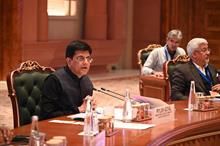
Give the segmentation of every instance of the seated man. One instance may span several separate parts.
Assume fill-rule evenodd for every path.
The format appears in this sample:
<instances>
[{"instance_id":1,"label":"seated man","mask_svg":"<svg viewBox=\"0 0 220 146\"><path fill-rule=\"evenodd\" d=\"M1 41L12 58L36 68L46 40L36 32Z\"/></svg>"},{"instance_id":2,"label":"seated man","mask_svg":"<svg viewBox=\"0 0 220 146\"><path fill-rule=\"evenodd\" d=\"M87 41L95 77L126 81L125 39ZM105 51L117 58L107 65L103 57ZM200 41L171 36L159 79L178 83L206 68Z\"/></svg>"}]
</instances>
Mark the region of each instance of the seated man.
<instances>
[{"instance_id":1,"label":"seated man","mask_svg":"<svg viewBox=\"0 0 220 146\"><path fill-rule=\"evenodd\" d=\"M179 65L174 72L171 81L171 98L172 100L176 100L187 99L189 94L190 87L190 83L193 79L195 82L195 86L196 92L203 92L205 96L206 95L210 95L210 91L215 91L219 92L220 90L220 83L219 85L216 77L217 73L215 68L211 65L209 63L210 50L208 47L208 41L202 38L195 38L190 41L189 42L187 46L187 52L191 60L187 63Z\"/></svg>"},{"instance_id":2,"label":"seated man","mask_svg":"<svg viewBox=\"0 0 220 146\"><path fill-rule=\"evenodd\" d=\"M87 74L90 68L90 63L92 62L91 53L92 55L92 50L90 46L84 42L80 41L73 41L67 46L65 55L66 59L66 66L57 70L46 78L43 87L42 91L41 104L41 118L45 119L46 118L50 118L63 115L79 113L80 112L84 112L86 107L86 101L84 100L87 95L93 95L93 85L92 83L86 74ZM92 104L95 104L94 99Z\"/></svg>"},{"instance_id":3,"label":"seated man","mask_svg":"<svg viewBox=\"0 0 220 146\"><path fill-rule=\"evenodd\" d=\"M152 74L158 76L163 76L162 72L163 70L163 66L164 62L168 61L173 59L179 55L185 55L185 53L184 49L180 48L179 45L182 38L182 32L179 30L172 30L167 34L167 38L166 45L163 47L154 49L150 54L143 66L142 70L142 74L144 75L148 75Z\"/></svg>"}]
</instances>

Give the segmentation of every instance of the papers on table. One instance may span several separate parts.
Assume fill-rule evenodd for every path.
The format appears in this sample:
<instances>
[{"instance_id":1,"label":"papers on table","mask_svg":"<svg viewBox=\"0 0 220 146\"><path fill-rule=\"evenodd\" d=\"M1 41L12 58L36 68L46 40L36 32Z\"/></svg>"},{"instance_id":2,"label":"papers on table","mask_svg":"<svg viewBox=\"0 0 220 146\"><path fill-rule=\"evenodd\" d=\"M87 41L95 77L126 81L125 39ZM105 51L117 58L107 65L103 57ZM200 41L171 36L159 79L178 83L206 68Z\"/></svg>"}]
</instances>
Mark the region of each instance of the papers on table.
<instances>
[{"instance_id":1,"label":"papers on table","mask_svg":"<svg viewBox=\"0 0 220 146\"><path fill-rule=\"evenodd\" d=\"M149 124L133 123L123 123L125 122L115 120L114 123L114 127L117 128L132 129L136 129L138 130L150 128L156 126L153 124ZM63 120L52 120L48 122L56 123L69 124L84 125L84 122L73 121Z\"/></svg>"},{"instance_id":2,"label":"papers on table","mask_svg":"<svg viewBox=\"0 0 220 146\"><path fill-rule=\"evenodd\" d=\"M82 125L84 125L84 122L75 121L61 120L52 120L48 122L55 123L68 124Z\"/></svg>"},{"instance_id":3,"label":"papers on table","mask_svg":"<svg viewBox=\"0 0 220 146\"><path fill-rule=\"evenodd\" d=\"M141 130L153 127L156 125L152 124L148 124L134 123L127 123L120 121L115 120L114 123L114 127L117 128L130 129L134 129Z\"/></svg>"},{"instance_id":4,"label":"papers on table","mask_svg":"<svg viewBox=\"0 0 220 146\"><path fill-rule=\"evenodd\" d=\"M84 119L85 117L85 113L80 113L76 114L67 116L68 118L75 119L80 118Z\"/></svg>"},{"instance_id":5,"label":"papers on table","mask_svg":"<svg viewBox=\"0 0 220 146\"><path fill-rule=\"evenodd\" d=\"M216 96L220 96L220 94L217 92L213 91L209 91L211 96L215 96L214 97Z\"/></svg>"},{"instance_id":6,"label":"papers on table","mask_svg":"<svg viewBox=\"0 0 220 146\"><path fill-rule=\"evenodd\" d=\"M217 98L213 98L212 101L220 102L220 98L219 97Z\"/></svg>"}]
</instances>

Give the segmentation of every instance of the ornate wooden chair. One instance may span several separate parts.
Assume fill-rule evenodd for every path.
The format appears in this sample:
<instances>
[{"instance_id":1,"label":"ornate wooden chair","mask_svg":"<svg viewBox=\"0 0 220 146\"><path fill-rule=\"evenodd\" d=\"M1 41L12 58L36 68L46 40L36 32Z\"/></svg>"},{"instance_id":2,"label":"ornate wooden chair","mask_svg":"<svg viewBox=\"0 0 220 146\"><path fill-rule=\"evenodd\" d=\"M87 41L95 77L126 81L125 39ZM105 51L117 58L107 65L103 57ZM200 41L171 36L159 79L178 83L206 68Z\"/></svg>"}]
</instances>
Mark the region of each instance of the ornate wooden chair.
<instances>
[{"instance_id":1,"label":"ornate wooden chair","mask_svg":"<svg viewBox=\"0 0 220 146\"><path fill-rule=\"evenodd\" d=\"M175 58L176 59L164 63L163 70L164 77L163 78L159 78L149 75L145 76L141 75L140 77L139 84L140 95L145 96L152 97L160 99L164 101L170 101L170 91L171 89L170 80L172 76L173 71L174 71L176 66L180 64L185 63L189 61L189 57L186 55L182 55L184 56L179 56Z\"/></svg>"},{"instance_id":2,"label":"ornate wooden chair","mask_svg":"<svg viewBox=\"0 0 220 146\"><path fill-rule=\"evenodd\" d=\"M190 59L188 55L180 55L175 58L175 59L165 62L163 67L164 77L167 79L171 79L172 77L173 72L178 65L186 63L190 61Z\"/></svg>"},{"instance_id":3,"label":"ornate wooden chair","mask_svg":"<svg viewBox=\"0 0 220 146\"><path fill-rule=\"evenodd\" d=\"M165 98L164 96L165 94L165 89L166 83L165 81L152 76L150 76L140 75L139 80L139 85L140 95L150 97L158 98L162 100L166 99ZM159 44L149 44L147 47L139 50L137 56L138 60L138 64L140 68L140 73L144 64L152 50L156 48L163 47Z\"/></svg>"},{"instance_id":4,"label":"ornate wooden chair","mask_svg":"<svg viewBox=\"0 0 220 146\"><path fill-rule=\"evenodd\" d=\"M146 47L148 48L144 48L139 50L137 55L138 61L138 63L140 67L140 70L142 68L149 55L153 49L161 47L163 47L159 44L150 44Z\"/></svg>"},{"instance_id":5,"label":"ornate wooden chair","mask_svg":"<svg viewBox=\"0 0 220 146\"><path fill-rule=\"evenodd\" d=\"M17 69L13 71L8 74L7 79L8 94L11 100L12 104L13 112L14 128L30 123L32 115L40 115L40 109L39 104L41 95L41 91L44 80L48 75L54 71L54 69L49 67L40 66L36 61L29 61L31 60L21 63L20 67Z\"/></svg>"},{"instance_id":6,"label":"ornate wooden chair","mask_svg":"<svg viewBox=\"0 0 220 146\"><path fill-rule=\"evenodd\" d=\"M175 68L181 64L182 64L186 63L190 61L190 59L188 55L180 55L175 58L175 59L165 62L163 66L164 79L166 80L167 87L166 91L167 90L166 94L167 100L170 100L171 90L171 86L172 86L170 81L172 80L172 76L174 71L175 71Z\"/></svg>"}]
</instances>

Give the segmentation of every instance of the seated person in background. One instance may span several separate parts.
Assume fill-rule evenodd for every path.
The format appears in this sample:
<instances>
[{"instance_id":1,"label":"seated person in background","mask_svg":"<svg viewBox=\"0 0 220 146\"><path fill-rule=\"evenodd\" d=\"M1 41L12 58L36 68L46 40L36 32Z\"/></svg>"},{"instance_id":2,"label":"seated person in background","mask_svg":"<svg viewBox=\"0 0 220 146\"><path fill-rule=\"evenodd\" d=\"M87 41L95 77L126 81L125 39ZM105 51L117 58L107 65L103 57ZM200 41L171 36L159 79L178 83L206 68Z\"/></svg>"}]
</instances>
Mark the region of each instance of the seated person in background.
<instances>
[{"instance_id":1,"label":"seated person in background","mask_svg":"<svg viewBox=\"0 0 220 146\"><path fill-rule=\"evenodd\" d=\"M167 35L167 39L166 44L164 47L157 48L152 51L149 56L145 62L143 67L142 70L142 74L144 75L148 75L163 76L163 72L162 74L163 69L163 65L165 62L173 59L179 55L184 55L186 54L184 50L185 49L180 48L179 45L182 39L182 32L179 30L173 29L175 30L171 30Z\"/></svg>"},{"instance_id":2,"label":"seated person in background","mask_svg":"<svg viewBox=\"0 0 220 146\"><path fill-rule=\"evenodd\" d=\"M210 95L210 91L215 91L219 92L220 90L220 85L217 80L216 76L217 74L216 70L212 65L208 64L209 62L210 50L208 47L208 41L202 38L195 38L191 40L190 40L187 46L187 52L191 60L187 63L179 65L174 72L171 81L171 98L172 100L176 100L187 99L189 94L190 87L190 83L193 79L195 82L195 86L196 92L203 92L205 96L206 95Z\"/></svg>"},{"instance_id":3,"label":"seated person in background","mask_svg":"<svg viewBox=\"0 0 220 146\"><path fill-rule=\"evenodd\" d=\"M90 68L90 63L92 62L91 53L92 55L92 50L90 46L84 42L80 41L73 41L67 46L65 55L66 59L66 66L59 69L50 75L45 79L42 91L41 104L41 118L45 119L63 115L79 113L80 112L85 112L86 103L85 96L93 94L93 85L92 83L86 74L87 74ZM94 100L92 100L92 104L96 104Z\"/></svg>"}]
</instances>

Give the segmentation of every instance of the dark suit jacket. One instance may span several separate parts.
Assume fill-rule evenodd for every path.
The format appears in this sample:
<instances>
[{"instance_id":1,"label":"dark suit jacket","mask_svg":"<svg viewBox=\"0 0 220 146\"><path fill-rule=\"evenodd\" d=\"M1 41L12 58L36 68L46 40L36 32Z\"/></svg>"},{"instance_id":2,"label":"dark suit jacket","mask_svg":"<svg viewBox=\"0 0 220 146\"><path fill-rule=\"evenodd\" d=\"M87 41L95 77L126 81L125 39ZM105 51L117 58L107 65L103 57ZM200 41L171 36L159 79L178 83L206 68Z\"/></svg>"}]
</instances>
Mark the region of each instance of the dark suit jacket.
<instances>
[{"instance_id":1,"label":"dark suit jacket","mask_svg":"<svg viewBox=\"0 0 220 146\"><path fill-rule=\"evenodd\" d=\"M183 64L181 64L177 67L173 73L171 80L170 78L171 84L171 98L172 100L176 100L187 99L189 94L190 87L190 83L193 79L195 82L195 86L196 92L202 92L206 95L209 95L209 91L206 90L205 86L201 77L199 73L194 64L190 61L190 62ZM211 73L213 81L213 85L218 84L217 77L217 72L215 68L211 65L208 65L208 67Z\"/></svg>"}]
</instances>

